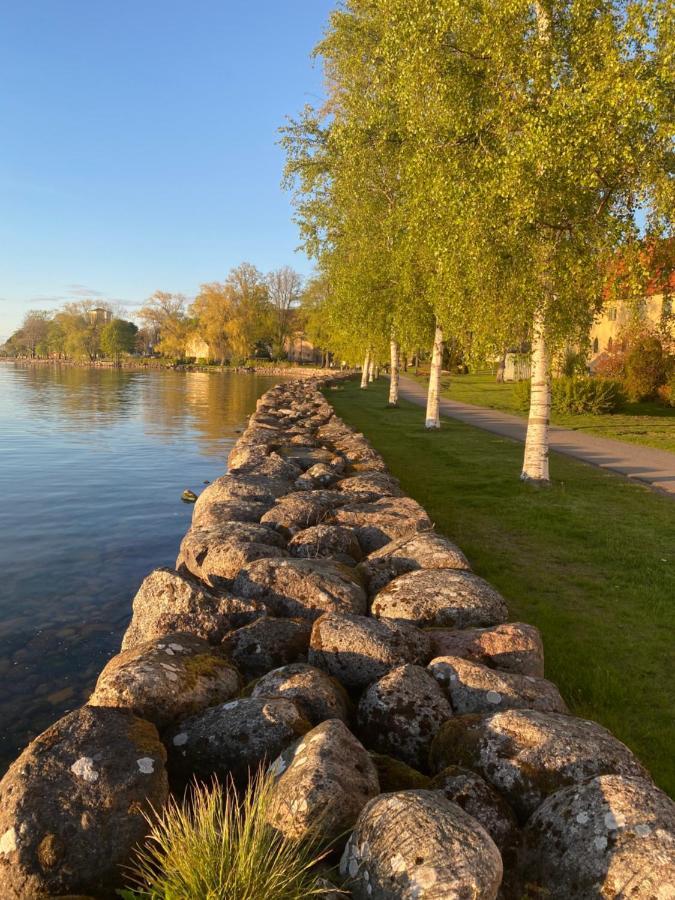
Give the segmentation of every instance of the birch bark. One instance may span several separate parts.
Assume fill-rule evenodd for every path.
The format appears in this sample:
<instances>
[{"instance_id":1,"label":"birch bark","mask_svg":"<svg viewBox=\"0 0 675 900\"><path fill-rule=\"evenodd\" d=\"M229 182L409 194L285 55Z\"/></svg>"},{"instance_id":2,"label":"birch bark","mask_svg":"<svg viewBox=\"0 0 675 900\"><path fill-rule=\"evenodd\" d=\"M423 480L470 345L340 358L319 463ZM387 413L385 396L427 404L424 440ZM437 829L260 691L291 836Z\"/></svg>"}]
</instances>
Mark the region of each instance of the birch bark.
<instances>
[{"instance_id":1,"label":"birch bark","mask_svg":"<svg viewBox=\"0 0 675 900\"><path fill-rule=\"evenodd\" d=\"M521 475L521 480L542 484L549 484L549 431L551 400L550 354L546 338L546 320L545 307L542 306L535 315L532 350L531 395L523 468Z\"/></svg>"},{"instance_id":2,"label":"birch bark","mask_svg":"<svg viewBox=\"0 0 675 900\"><path fill-rule=\"evenodd\" d=\"M429 383L425 427L428 429L440 429L440 381L442 365L443 350L444 346L443 339L443 330L437 323L435 333Z\"/></svg>"},{"instance_id":3,"label":"birch bark","mask_svg":"<svg viewBox=\"0 0 675 900\"><path fill-rule=\"evenodd\" d=\"M390 367L390 385L388 405L391 407L397 407L399 396L399 380L400 354L398 342L392 338L390 344L390 354L391 358Z\"/></svg>"},{"instance_id":4,"label":"birch bark","mask_svg":"<svg viewBox=\"0 0 675 900\"><path fill-rule=\"evenodd\" d=\"M370 351L368 350L365 357L362 369L361 383L360 385L361 389L367 389L368 383L369 374L370 366Z\"/></svg>"}]
</instances>

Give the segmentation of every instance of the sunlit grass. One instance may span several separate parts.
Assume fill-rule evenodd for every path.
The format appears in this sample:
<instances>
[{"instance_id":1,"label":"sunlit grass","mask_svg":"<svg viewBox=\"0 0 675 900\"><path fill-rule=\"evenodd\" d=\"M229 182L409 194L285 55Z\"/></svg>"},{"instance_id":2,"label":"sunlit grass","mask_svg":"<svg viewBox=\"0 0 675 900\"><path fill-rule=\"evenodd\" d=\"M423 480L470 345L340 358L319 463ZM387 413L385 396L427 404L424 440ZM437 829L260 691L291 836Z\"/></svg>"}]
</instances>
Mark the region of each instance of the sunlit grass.
<instances>
[{"instance_id":1,"label":"sunlit grass","mask_svg":"<svg viewBox=\"0 0 675 900\"><path fill-rule=\"evenodd\" d=\"M272 779L261 775L253 780L240 798L233 786L194 786L184 804L171 799L164 810L149 817L151 830L136 858L128 876L129 888L120 894L126 900L298 900L327 893L315 868L324 857L316 842L299 843L285 838L266 822L272 798Z\"/></svg>"}]
</instances>

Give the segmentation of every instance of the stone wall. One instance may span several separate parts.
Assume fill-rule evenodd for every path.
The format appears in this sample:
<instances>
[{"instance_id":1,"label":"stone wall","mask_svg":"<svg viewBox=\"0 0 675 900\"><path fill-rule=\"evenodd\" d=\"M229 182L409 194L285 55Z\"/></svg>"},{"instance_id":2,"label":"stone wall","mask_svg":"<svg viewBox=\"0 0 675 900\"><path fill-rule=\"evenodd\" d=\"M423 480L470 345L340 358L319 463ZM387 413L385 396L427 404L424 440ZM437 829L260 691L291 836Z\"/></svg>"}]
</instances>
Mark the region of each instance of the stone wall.
<instances>
[{"instance_id":1,"label":"stone wall","mask_svg":"<svg viewBox=\"0 0 675 900\"><path fill-rule=\"evenodd\" d=\"M25 750L0 783L0 895L4 900L73 894L109 897L134 846L147 831L143 812L160 806L191 779L232 778L241 786L259 765L269 766L275 778L272 824L292 837L319 831L338 853L343 890L361 900L393 898L674 898L675 894L675 808L628 749L598 724L572 717L555 685L545 679L541 637L529 624L509 622L507 603L493 587L474 574L460 549L437 533L422 506L405 496L374 448L337 418L319 390L328 382L311 379L281 384L264 395L229 459L229 472L201 493L174 569L158 569L147 577L136 596L121 651L103 669L88 704L54 724Z\"/></svg>"}]
</instances>

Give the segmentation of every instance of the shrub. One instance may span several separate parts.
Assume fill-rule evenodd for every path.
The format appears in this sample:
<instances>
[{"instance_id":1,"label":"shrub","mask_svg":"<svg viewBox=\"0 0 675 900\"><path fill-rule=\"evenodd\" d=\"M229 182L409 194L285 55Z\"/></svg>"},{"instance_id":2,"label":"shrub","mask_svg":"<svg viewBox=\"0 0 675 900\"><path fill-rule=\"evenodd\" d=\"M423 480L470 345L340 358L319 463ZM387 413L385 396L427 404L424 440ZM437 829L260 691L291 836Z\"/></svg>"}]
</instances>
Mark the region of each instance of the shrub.
<instances>
[{"instance_id":1,"label":"shrub","mask_svg":"<svg viewBox=\"0 0 675 900\"><path fill-rule=\"evenodd\" d=\"M184 806L171 798L165 810L148 817L151 829L131 868L132 887L120 893L124 900L177 900L181 898L226 898L230 900L296 900L328 893L315 869L324 854L318 854L316 844L302 844L287 839L267 823L273 780L268 776L261 775L252 780L241 799L231 783L224 789L215 782L212 787L194 786Z\"/></svg>"},{"instance_id":2,"label":"shrub","mask_svg":"<svg viewBox=\"0 0 675 900\"><path fill-rule=\"evenodd\" d=\"M587 371L587 363L585 355L578 351L572 349L568 349L565 354L561 364L561 375L567 377L573 377L577 375L585 375Z\"/></svg>"},{"instance_id":3,"label":"shrub","mask_svg":"<svg viewBox=\"0 0 675 900\"><path fill-rule=\"evenodd\" d=\"M629 399L636 401L651 399L657 395L659 387L665 384L667 379L667 359L660 340L654 335L644 335L638 337L631 346L626 356L625 369L625 386Z\"/></svg>"},{"instance_id":4,"label":"shrub","mask_svg":"<svg viewBox=\"0 0 675 900\"><path fill-rule=\"evenodd\" d=\"M619 381L602 378L580 377L576 378L562 377L552 381L552 407L556 412L572 414L582 414L587 413L599 415L609 414L617 411L625 401L622 385ZM528 410L530 402L530 382L525 382L515 386L515 394L518 407L523 410Z\"/></svg>"}]
</instances>

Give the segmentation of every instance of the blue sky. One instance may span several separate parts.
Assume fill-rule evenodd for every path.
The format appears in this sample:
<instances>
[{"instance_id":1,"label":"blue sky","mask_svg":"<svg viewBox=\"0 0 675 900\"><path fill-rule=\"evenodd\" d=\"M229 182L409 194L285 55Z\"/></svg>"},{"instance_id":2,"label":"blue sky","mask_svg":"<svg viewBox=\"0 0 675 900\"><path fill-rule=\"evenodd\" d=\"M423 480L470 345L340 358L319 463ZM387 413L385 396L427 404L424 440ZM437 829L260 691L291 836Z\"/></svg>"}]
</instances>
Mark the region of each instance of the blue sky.
<instances>
[{"instance_id":1,"label":"blue sky","mask_svg":"<svg viewBox=\"0 0 675 900\"><path fill-rule=\"evenodd\" d=\"M275 144L283 118L322 98L321 69L309 58L336 0L189 0L118 0L113 4L89 0L7 0L2 6L0 37L0 210L0 339L8 336L30 308L53 309L66 300L101 297L125 304L130 313L157 288L193 295L201 282L222 279L232 266L245 259L266 270L288 263L307 273L310 264L295 251L298 241L288 198L280 188L283 154Z\"/></svg>"}]
</instances>

